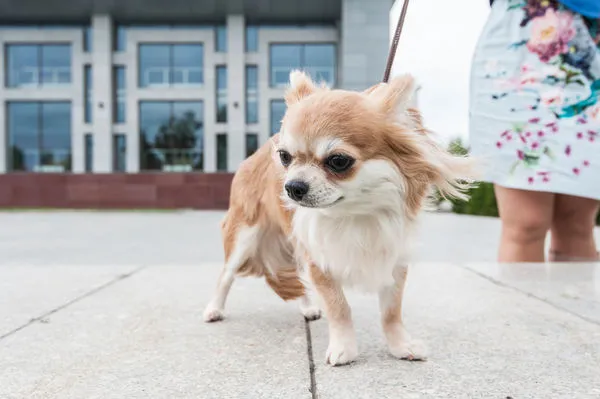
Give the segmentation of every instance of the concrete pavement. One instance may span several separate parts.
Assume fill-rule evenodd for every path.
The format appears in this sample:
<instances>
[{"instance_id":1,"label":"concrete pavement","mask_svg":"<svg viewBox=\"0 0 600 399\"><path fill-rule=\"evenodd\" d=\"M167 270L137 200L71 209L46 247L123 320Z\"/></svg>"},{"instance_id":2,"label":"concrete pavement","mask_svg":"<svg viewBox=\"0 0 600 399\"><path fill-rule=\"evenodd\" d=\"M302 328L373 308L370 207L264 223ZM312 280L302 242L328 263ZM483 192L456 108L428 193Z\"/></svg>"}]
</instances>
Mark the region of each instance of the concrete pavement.
<instances>
[{"instance_id":1,"label":"concrete pavement","mask_svg":"<svg viewBox=\"0 0 600 399\"><path fill-rule=\"evenodd\" d=\"M332 369L323 362L328 339L325 319L306 324L294 303L283 303L260 279L237 279L227 304L225 322L213 324L202 323L202 310L211 295L221 265L216 234L200 233L221 216L217 213L161 214L44 213L36 214L0 214L0 222L20 221L6 229L7 223L0 224L0 398L7 398L503 398L600 398L600 266L596 264L500 265L486 261L496 253L489 236L476 241L483 231L497 235L497 221L444 215L429 215L422 228L423 245L419 253L429 255L411 266L405 300L405 322L412 335L425 341L429 348L429 361L412 363L395 360L386 351L375 297L349 291L361 354L355 364ZM198 249L185 249L194 242L208 252L204 257L190 261ZM165 262L169 257L187 262ZM117 237L130 239L119 245ZM174 220L192 218L193 223ZM434 259L447 257L446 263ZM468 245L474 250L459 250Z\"/></svg>"}]
</instances>

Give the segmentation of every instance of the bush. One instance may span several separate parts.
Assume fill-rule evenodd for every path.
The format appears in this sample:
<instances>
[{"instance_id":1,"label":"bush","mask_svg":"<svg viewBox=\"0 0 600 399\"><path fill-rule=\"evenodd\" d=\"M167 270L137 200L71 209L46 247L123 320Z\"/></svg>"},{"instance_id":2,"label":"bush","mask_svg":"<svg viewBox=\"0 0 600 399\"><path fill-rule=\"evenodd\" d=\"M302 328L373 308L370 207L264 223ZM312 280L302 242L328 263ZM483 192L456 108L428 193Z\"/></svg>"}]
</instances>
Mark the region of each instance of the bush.
<instances>
[{"instance_id":1,"label":"bush","mask_svg":"<svg viewBox=\"0 0 600 399\"><path fill-rule=\"evenodd\" d=\"M467 193L471 200L465 201L454 199L449 200L452 206L453 213L484 216L489 216L498 217L498 212L496 200L492 183L478 182L473 188L469 189ZM457 155L467 155L470 151L464 145L460 138L456 138L449 143L448 149L450 153ZM436 193L436 200L438 203L442 201L440 195Z\"/></svg>"},{"instance_id":2,"label":"bush","mask_svg":"<svg viewBox=\"0 0 600 399\"><path fill-rule=\"evenodd\" d=\"M498 217L498 213L497 204L492 183L478 182L476 186L472 188L467 192L471 200L465 201L450 199L452 206L452 212L461 214ZM469 149L465 147L460 138L456 138L450 142L448 148L449 152L458 155L468 155ZM596 220L596 224L600 226L600 212ZM436 197L438 204L442 200L436 192Z\"/></svg>"}]
</instances>

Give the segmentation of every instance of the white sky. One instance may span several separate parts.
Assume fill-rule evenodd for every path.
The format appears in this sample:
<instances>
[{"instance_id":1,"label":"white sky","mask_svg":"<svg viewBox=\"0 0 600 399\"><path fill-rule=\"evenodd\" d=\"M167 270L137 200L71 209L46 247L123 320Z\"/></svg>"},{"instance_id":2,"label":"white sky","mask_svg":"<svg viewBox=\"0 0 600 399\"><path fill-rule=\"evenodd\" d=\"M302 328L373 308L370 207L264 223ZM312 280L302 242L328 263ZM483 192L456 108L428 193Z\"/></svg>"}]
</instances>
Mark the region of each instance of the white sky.
<instances>
[{"instance_id":1,"label":"white sky","mask_svg":"<svg viewBox=\"0 0 600 399\"><path fill-rule=\"evenodd\" d=\"M470 65L474 49L490 9L488 0L411 0L397 51L392 74L411 73L422 87L418 99L427 126L445 140L460 136L464 139L468 140L468 100ZM394 33L404 0L397 0L390 14L390 41Z\"/></svg>"}]
</instances>

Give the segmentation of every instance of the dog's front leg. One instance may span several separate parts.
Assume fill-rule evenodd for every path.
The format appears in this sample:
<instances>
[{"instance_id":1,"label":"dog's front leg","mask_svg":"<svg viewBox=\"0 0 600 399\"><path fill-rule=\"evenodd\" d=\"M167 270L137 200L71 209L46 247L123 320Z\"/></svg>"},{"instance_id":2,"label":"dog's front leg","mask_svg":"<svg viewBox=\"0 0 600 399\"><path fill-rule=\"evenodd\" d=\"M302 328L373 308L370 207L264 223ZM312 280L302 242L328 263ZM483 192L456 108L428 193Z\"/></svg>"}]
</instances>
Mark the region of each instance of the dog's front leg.
<instances>
[{"instance_id":1,"label":"dog's front leg","mask_svg":"<svg viewBox=\"0 0 600 399\"><path fill-rule=\"evenodd\" d=\"M392 355L398 358L406 360L425 360L426 356L425 346L421 341L415 340L411 340L410 336L404 327L402 319L402 304L407 272L407 266L401 265L394 270L394 276L395 284L381 289L379 293L379 298L383 328L389 349Z\"/></svg>"},{"instance_id":2,"label":"dog's front leg","mask_svg":"<svg viewBox=\"0 0 600 399\"><path fill-rule=\"evenodd\" d=\"M355 333L353 326L351 314L351 310L344 295L341 285L332 279L329 275L325 273L315 264L311 263L309 267L311 279L317 292L323 303L324 311L328 321L329 333L329 344L326 355L326 362L333 366L346 364L351 362L356 359L358 352Z\"/></svg>"}]
</instances>

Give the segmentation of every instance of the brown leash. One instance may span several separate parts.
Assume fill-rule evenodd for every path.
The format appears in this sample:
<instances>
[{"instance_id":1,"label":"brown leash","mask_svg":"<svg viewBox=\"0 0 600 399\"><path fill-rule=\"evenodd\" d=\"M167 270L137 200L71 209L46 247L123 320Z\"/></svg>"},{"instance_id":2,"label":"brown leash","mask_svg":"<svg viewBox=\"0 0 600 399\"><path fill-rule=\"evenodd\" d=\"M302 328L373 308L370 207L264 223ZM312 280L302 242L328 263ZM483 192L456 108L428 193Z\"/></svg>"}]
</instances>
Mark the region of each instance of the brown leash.
<instances>
[{"instance_id":1,"label":"brown leash","mask_svg":"<svg viewBox=\"0 0 600 399\"><path fill-rule=\"evenodd\" d=\"M387 60L387 63L383 79L383 83L388 83L394 59L397 49L407 11L409 0L404 0L403 6L401 12L396 28Z\"/></svg>"}]
</instances>

